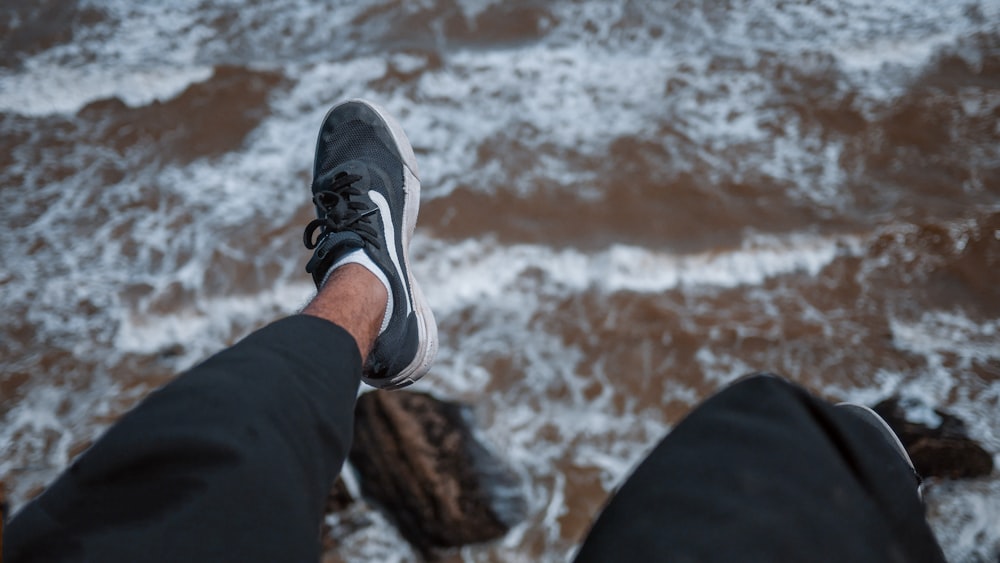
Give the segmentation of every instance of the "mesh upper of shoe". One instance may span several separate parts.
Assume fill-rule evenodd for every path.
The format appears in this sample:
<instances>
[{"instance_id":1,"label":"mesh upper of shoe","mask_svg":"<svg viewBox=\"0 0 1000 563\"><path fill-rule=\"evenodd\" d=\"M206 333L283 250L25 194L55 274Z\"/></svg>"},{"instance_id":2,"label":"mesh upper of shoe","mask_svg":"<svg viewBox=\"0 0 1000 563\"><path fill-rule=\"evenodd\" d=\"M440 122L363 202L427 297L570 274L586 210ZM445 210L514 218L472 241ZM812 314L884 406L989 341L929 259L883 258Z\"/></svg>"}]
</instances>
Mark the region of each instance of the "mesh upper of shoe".
<instances>
[{"instance_id":1,"label":"mesh upper of shoe","mask_svg":"<svg viewBox=\"0 0 1000 563\"><path fill-rule=\"evenodd\" d=\"M403 178L402 163L396 153L385 145L373 127L357 118L339 124L330 131L325 131L321 139L322 147L320 154L324 155L315 177L320 177L339 165L350 160L359 160L367 162L385 171L392 178ZM389 188L382 185L377 175L368 179L383 190Z\"/></svg>"}]
</instances>

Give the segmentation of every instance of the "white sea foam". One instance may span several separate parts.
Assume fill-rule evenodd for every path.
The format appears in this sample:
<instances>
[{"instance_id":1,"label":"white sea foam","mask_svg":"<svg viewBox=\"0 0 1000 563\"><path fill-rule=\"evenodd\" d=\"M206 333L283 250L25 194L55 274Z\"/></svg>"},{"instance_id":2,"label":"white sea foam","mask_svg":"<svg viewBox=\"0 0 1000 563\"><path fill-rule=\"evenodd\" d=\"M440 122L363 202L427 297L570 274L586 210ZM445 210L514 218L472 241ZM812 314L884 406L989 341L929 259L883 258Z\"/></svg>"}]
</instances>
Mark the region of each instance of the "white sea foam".
<instances>
[{"instance_id":1,"label":"white sea foam","mask_svg":"<svg viewBox=\"0 0 1000 563\"><path fill-rule=\"evenodd\" d=\"M910 375L911 383L903 389L903 393L929 405L949 404L967 416L971 435L987 444L988 449L1000 452L1000 427L990 402L1000 400L1000 382L984 380L973 374L975 365L994 365L1000 358L1000 320L976 322L955 311L927 311L916 321L894 319L891 324L894 346L925 359L926 365Z\"/></svg>"},{"instance_id":2,"label":"white sea foam","mask_svg":"<svg viewBox=\"0 0 1000 563\"><path fill-rule=\"evenodd\" d=\"M915 322L908 322L894 319L891 325L894 344L898 347L916 354L945 353L959 357L959 367L968 369L973 360L985 361L996 356L1000 351L997 346L997 342L1000 337L1000 320L989 321L978 323L959 313L943 311L927 311Z\"/></svg>"},{"instance_id":3,"label":"white sea foam","mask_svg":"<svg viewBox=\"0 0 1000 563\"><path fill-rule=\"evenodd\" d=\"M282 284L265 293L206 298L179 310L163 314L152 314L121 310L122 317L118 319L118 329L114 342L115 349L122 352L154 355L177 344L187 345L179 364L190 364L206 356L210 351L218 349L232 335L234 327L251 326L262 319L275 318L293 313L304 305L315 292L314 286L305 280L296 283Z\"/></svg>"},{"instance_id":4,"label":"white sea foam","mask_svg":"<svg viewBox=\"0 0 1000 563\"><path fill-rule=\"evenodd\" d=\"M0 427L0 444L4 453L0 458L0 475L17 475L18 479L5 480L6 497L14 510L19 509L29 491L50 483L71 460L71 450L82 442L95 439L103 426L93 424L94 417L107 417L113 409L112 403L129 403L140 389L125 391L103 374L97 372L89 383L74 382L72 400L68 399L64 382L49 382L31 388L3 417L4 422Z\"/></svg>"},{"instance_id":5,"label":"white sea foam","mask_svg":"<svg viewBox=\"0 0 1000 563\"><path fill-rule=\"evenodd\" d=\"M689 290L759 284L771 277L798 272L813 276L839 256L853 255L860 251L860 239L852 236L826 237L796 235L787 237L751 237L738 249L687 255L677 255L634 246L615 245L602 252L588 253L574 249L558 250L543 246L526 244L502 246L486 241L476 240L445 244L425 239L417 251L431 259L418 262L416 268L424 281L428 298L437 311L450 312L472 303L501 298L513 288L522 275L543 272L547 282L567 292L577 292L593 288L602 291L660 292L681 287Z\"/></svg>"},{"instance_id":6,"label":"white sea foam","mask_svg":"<svg viewBox=\"0 0 1000 563\"><path fill-rule=\"evenodd\" d=\"M52 114L72 114L91 102L104 99L117 98L132 107L144 106L156 101L166 101L176 96L191 84L203 81L210 77L213 71L212 67L168 67L133 69L112 67L99 72L92 68L82 67L43 66L39 68L30 67L26 70L0 75L0 111L32 116Z\"/></svg>"},{"instance_id":7,"label":"white sea foam","mask_svg":"<svg viewBox=\"0 0 1000 563\"><path fill-rule=\"evenodd\" d=\"M0 111L36 116L57 113L74 113L90 102L116 97L132 107L171 99L191 84L205 80L212 74L212 66L195 62L199 39L210 35L210 30L197 23L198 15L193 10L173 9L110 0L93 6L106 16L107 20L74 29L74 41L57 45L27 60L22 68L0 74Z\"/></svg>"},{"instance_id":8,"label":"white sea foam","mask_svg":"<svg viewBox=\"0 0 1000 563\"><path fill-rule=\"evenodd\" d=\"M142 167L94 199L115 213L88 236L65 228L93 188L83 173L55 185L73 204L51 209L28 226L46 245L34 255L24 233L5 234L5 257L39 273L0 285L6 303L32 302L28 317L41 336L55 340L93 330L114 351L82 349L94 343L80 339L74 355L154 354L180 344L183 364L199 359L249 327L289 312L312 292L301 271L302 253L289 254L286 240L244 241L242 225L283 228L300 209L316 129L328 105L356 95L374 98L399 116L419 152L426 197L446 197L458 184L485 191L510 190L526 197L552 183L587 187L583 197L600 197L597 178L574 169L564 155L601 158L618 136L659 143L670 156L663 169L678 174L706 162L710 182L763 177L781 181L790 199L836 210L843 200L842 144L817 136L780 108L783 93L766 70L777 62L805 74L839 71L836 94L857 89L860 105L890 102L937 53L1000 19L1000 2L978 2L982 23L964 14L972 8L949 0L824 0L804 4L739 2L727 9L707 1L680 15L672 3L550 2L557 23L543 39L493 48L452 48L440 37L440 68L424 56L354 45L345 24L368 6L353 2L212 3L193 0L167 4L106 0L90 3L110 13L110 23L80 30L73 43L52 48L0 77L0 110L31 115L73 112L94 100L115 97L135 106L171 99L190 84L207 79L216 64L239 64L281 72L293 86L270 101L270 112L237 152L184 165ZM514 560L524 556L515 547L543 522L546 545L562 546L558 521L571 487L551 470L559 462L597 468L603 488L609 489L667 428L662 413L638 413L604 366L589 366L588 381L601 387L595 398L583 395L582 351L538 323L556 300L583 292L653 294L679 289L687 298L738 286L770 316L782 313L762 285L780 275L817 275L838 258L861 253L859 237L749 236L741 247L688 256L622 244L591 252L532 244L504 246L488 238L450 244L417 235L417 271L441 322L462 327L444 338L440 360L422 387L474 402L488 438L502 448L525 482L537 519L524 522L503 542ZM974 420L972 432L997 452L996 387L954 381L955 369L995 360L996 323L973 323L955 312L929 312L924 318L892 320L893 345L928 361L918 374L878 370L870 386L830 392L864 402L896 390L939 401L954 393L953 408ZM4 416L0 445L19 440L42 451L47 433L62 436L41 462L51 476L68 458L69 436L86 437L119 390L111 380L96 378L83 393L76 387L27 387L27 398ZM955 498L986 498L971 511L944 511L950 557L995 553L996 488L972 489ZM257 294L223 295L201 291L217 252L256 269L276 265L275 289ZM406 560L412 553L378 513L367 511L371 525L346 538L345 552L361 560ZM725 382L754 368L706 344L694 359L707 381ZM116 204L151 186L169 203L141 217L123 238ZM529 162L479 161L480 149L511 138L523 144ZM500 357L513 362L526 376L506 389L497 389L487 360ZM189 291L192 299L170 311L152 313L150 304L174 283ZM692 403L699 397L691 388L667 386L663 399ZM115 296L133 283L148 284L148 296L130 303ZM391 66L419 77L399 87L381 80ZM458 5L471 20L492 2L466 0ZM974 97L962 106L986 116L996 104ZM83 301L100 311L86 319L72 316ZM63 280L42 276L53 263L67 272ZM218 17L228 22L221 32L205 23ZM13 457L0 460L0 476L10 471ZM38 478L13 491L15 503ZM54 257L55 241L75 241ZM406 3L407 14L426 9L424 4ZM655 23L664 35L653 37L646 22ZM77 406L64 415L68 392ZM467 547L466 560L483 558Z\"/></svg>"},{"instance_id":9,"label":"white sea foam","mask_svg":"<svg viewBox=\"0 0 1000 563\"><path fill-rule=\"evenodd\" d=\"M377 561L389 563L405 563L417 560L417 553L402 537L396 528L385 515L362 502L333 517L328 518L327 522L335 526L344 521L347 527L360 527L355 533L341 535L338 548L339 554L348 561ZM364 524L359 526L359 522Z\"/></svg>"},{"instance_id":10,"label":"white sea foam","mask_svg":"<svg viewBox=\"0 0 1000 563\"><path fill-rule=\"evenodd\" d=\"M988 561L1000 551L1000 534L995 523L1000 522L1000 481L978 481L937 482L927 489L927 501L931 510L940 516L931 520L931 524L938 537L947 539L942 544L947 560L955 562L976 561Z\"/></svg>"},{"instance_id":11,"label":"white sea foam","mask_svg":"<svg viewBox=\"0 0 1000 563\"><path fill-rule=\"evenodd\" d=\"M873 38L869 43L857 44L837 50L836 53L844 69L870 72L880 70L887 65L897 65L911 68L924 66L941 47L953 44L956 39L956 32L934 33L907 39L891 38Z\"/></svg>"}]
</instances>

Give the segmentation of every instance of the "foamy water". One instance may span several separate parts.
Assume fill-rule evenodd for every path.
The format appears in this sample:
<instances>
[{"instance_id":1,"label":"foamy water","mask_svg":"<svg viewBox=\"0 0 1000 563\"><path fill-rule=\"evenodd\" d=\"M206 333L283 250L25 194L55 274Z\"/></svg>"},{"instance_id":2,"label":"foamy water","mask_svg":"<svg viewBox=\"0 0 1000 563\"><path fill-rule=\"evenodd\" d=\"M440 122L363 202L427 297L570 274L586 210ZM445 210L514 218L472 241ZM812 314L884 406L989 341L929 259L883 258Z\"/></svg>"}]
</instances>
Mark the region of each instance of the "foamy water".
<instances>
[{"instance_id":1,"label":"foamy water","mask_svg":"<svg viewBox=\"0 0 1000 563\"><path fill-rule=\"evenodd\" d=\"M834 399L874 402L896 392L957 413L990 452L1000 452L998 310L1000 227L996 167L1000 151L997 41L1000 1L827 1L776 8L770 4L554 2L547 6L467 0L455 11L445 3L204 3L79 2L62 7L73 36L11 45L12 58L0 68L0 198L3 306L0 480L18 506L124 409L174 374L258 326L301 307L311 294L299 236L311 213L306 198L315 132L328 105L349 97L371 97L399 116L420 160L425 207L414 250L417 270L441 325L441 359L419 389L472 403L483 432L521 476L531 516L495 545L463 548L455 560L560 560L572 551L608 492L680 417L716 388L751 370L776 370ZM994 479L930 485L930 519L951 561L995 559L1000 551L1000 492ZM371 523L342 532L339 555L351 561L409 561L416 556L372 508L361 506L345 517ZM35 29L30 9L17 7L11 29ZM208 122L228 111L249 121Z\"/></svg>"}]
</instances>

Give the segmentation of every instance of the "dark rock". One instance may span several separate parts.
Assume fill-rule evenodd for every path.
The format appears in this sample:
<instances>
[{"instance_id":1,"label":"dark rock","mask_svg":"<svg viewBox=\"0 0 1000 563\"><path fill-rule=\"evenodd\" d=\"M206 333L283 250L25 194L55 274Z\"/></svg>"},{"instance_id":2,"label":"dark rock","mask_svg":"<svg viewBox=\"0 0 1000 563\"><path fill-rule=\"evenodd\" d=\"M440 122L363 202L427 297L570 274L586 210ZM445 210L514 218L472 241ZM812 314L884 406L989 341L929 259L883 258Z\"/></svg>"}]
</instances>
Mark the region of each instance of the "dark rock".
<instances>
[{"instance_id":1,"label":"dark rock","mask_svg":"<svg viewBox=\"0 0 1000 563\"><path fill-rule=\"evenodd\" d=\"M325 513L329 514L335 512L341 511L353 504L354 499L348 490L344 480L340 477L338 477L327 497L325 505Z\"/></svg>"},{"instance_id":2,"label":"dark rock","mask_svg":"<svg viewBox=\"0 0 1000 563\"><path fill-rule=\"evenodd\" d=\"M516 480L506 466L475 437L471 428L467 409L456 403L441 401L424 393L376 391L362 395L357 402L354 441L349 458L358 474L362 492L383 508L397 525L401 534L426 556L432 548L452 547L492 540L504 536L513 524L524 517L525 507Z\"/></svg>"},{"instance_id":3,"label":"dark rock","mask_svg":"<svg viewBox=\"0 0 1000 563\"><path fill-rule=\"evenodd\" d=\"M985 449L969 437L965 423L955 416L936 409L934 411L941 419L940 425L935 428L919 423L910 421L905 418L905 410L900 397L894 396L879 403L872 408L883 417L900 439L911 458L918 473L924 477L937 477L955 479L978 477L988 475L993 471L993 458Z\"/></svg>"}]
</instances>

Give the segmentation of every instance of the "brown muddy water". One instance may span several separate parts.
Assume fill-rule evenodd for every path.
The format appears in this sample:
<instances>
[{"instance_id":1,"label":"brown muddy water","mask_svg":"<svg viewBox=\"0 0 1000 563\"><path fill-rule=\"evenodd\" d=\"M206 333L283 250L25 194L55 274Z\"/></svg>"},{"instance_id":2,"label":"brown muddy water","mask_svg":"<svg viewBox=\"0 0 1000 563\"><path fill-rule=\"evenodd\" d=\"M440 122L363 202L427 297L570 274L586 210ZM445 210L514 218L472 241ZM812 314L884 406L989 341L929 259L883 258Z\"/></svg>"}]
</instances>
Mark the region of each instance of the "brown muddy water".
<instances>
[{"instance_id":1,"label":"brown muddy water","mask_svg":"<svg viewBox=\"0 0 1000 563\"><path fill-rule=\"evenodd\" d=\"M0 478L15 508L40 489L124 410L179 371L253 329L301 306L312 293L299 236L311 213L307 195L315 130L329 105L348 97L370 97L397 114L415 144L425 197L414 251L418 271L441 326L442 348L437 365L416 389L471 403L482 430L522 478L531 516L500 542L444 554L445 561L560 561L572 552L606 497L634 463L698 401L741 374L759 369L779 372L832 399L872 402L894 393L951 411L969 421L971 434L995 454L1000 445L1000 0L817 0L809 3L695 0L658 2L431 0L421 2L189 1L150 3L53 0L0 6L0 264ZM929 483L927 498L931 521L951 561L997 560L1000 551L1000 478ZM330 561L407 561L417 557L376 510L362 506L348 517ZM913 417L934 418L929 409L914 408Z\"/></svg>"}]
</instances>

